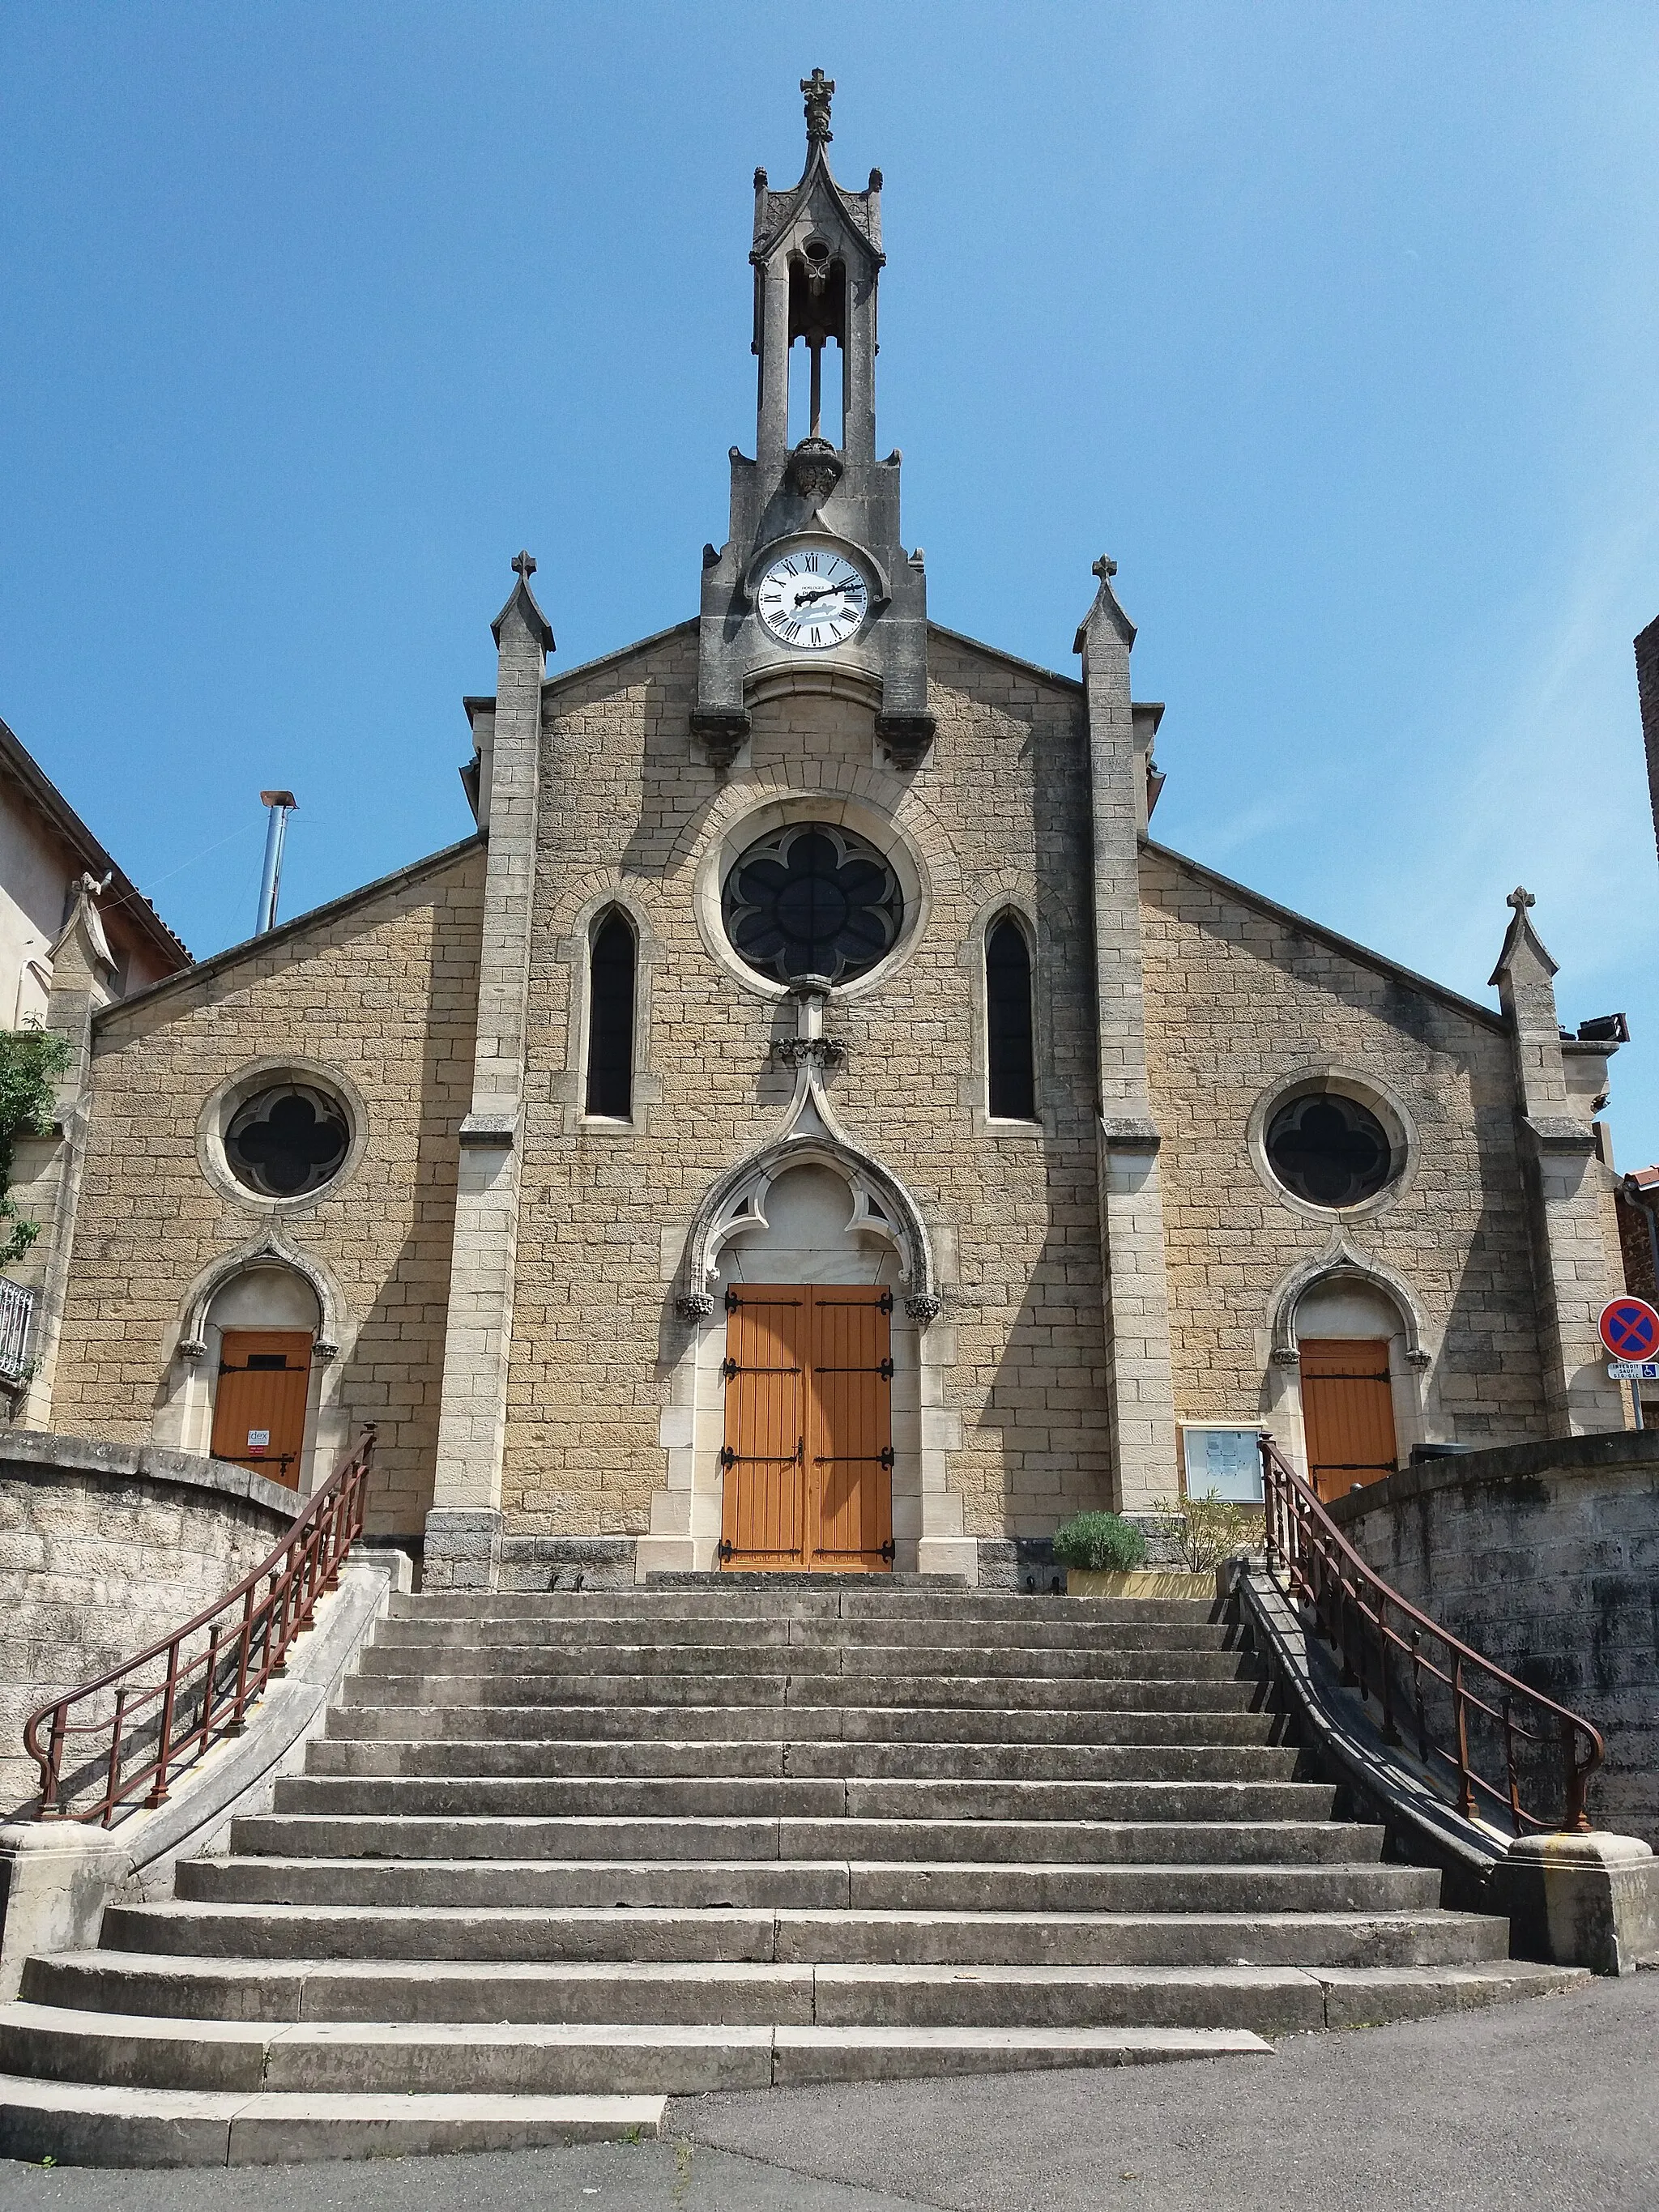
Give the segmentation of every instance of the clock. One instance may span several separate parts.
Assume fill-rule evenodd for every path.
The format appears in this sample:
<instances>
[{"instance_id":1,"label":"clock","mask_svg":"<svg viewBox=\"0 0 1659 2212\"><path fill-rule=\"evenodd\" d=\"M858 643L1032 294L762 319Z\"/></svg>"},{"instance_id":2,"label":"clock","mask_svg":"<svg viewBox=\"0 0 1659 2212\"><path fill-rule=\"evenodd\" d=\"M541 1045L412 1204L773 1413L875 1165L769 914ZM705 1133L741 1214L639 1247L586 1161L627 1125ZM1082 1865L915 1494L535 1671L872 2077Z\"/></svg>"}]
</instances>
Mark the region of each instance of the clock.
<instances>
[{"instance_id":1,"label":"clock","mask_svg":"<svg viewBox=\"0 0 1659 2212\"><path fill-rule=\"evenodd\" d=\"M832 549L796 547L770 561L761 577L757 597L760 619L769 633L782 643L799 649L823 650L847 642L860 627L869 609L870 585L861 568Z\"/></svg>"}]
</instances>

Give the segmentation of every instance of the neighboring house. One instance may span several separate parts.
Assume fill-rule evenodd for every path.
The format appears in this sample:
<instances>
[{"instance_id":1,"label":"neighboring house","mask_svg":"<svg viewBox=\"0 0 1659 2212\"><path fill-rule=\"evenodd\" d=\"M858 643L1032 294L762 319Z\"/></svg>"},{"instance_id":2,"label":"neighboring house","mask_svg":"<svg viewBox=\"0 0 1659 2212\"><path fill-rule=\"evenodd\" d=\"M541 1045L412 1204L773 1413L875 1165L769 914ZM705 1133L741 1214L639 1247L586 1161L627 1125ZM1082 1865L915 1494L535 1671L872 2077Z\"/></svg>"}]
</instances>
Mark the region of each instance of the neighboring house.
<instances>
[{"instance_id":1,"label":"neighboring house","mask_svg":"<svg viewBox=\"0 0 1659 2212\"><path fill-rule=\"evenodd\" d=\"M58 955L83 913L101 951L100 1001L105 1004L163 981L191 965L191 956L78 817L9 726L0 720L0 1031L43 1027L48 1017ZM14 1413L35 1350L38 1285L16 1279L40 1272L38 1260L0 1277L0 1389ZM21 1145L14 1176L29 1182L39 1171L39 1143ZM23 1218L38 1218L25 1206Z\"/></svg>"},{"instance_id":2,"label":"neighboring house","mask_svg":"<svg viewBox=\"0 0 1659 2212\"><path fill-rule=\"evenodd\" d=\"M0 720L0 1030L38 1026L45 1018L52 988L54 951L68 928L83 878L99 886L98 911L111 956L109 995L118 998L161 981L191 965L191 955L78 817L9 727Z\"/></svg>"},{"instance_id":3,"label":"neighboring house","mask_svg":"<svg viewBox=\"0 0 1659 2212\"><path fill-rule=\"evenodd\" d=\"M1150 839L1160 707L1132 700L1130 623L1104 559L1077 640L1080 681L929 623L924 559L900 535L900 455L877 458L874 405L880 178L851 193L829 173L827 86L809 95L807 167L796 185L755 191L756 458L733 452L728 542L703 554L700 614L583 667L547 674L553 640L523 556L495 630L497 691L468 702L476 836L118 1002L88 896L59 948L48 1019L76 1048L61 1141L35 1161L45 1321L25 1417L36 1426L216 1451L310 1489L362 1421L379 1425L373 1527L424 1544L430 1586L572 1571L757 1566L1004 1573L1011 1547L1084 1507L1151 1513L1192 1470L1245 1489L1263 1427L1332 1494L1434 1444L1496 1445L1622 1426L1595 1317L1622 1281L1611 1148L1598 1125L1618 1021L1559 1028L1551 960L1516 890L1486 1004L1448 989Z\"/></svg>"}]
</instances>

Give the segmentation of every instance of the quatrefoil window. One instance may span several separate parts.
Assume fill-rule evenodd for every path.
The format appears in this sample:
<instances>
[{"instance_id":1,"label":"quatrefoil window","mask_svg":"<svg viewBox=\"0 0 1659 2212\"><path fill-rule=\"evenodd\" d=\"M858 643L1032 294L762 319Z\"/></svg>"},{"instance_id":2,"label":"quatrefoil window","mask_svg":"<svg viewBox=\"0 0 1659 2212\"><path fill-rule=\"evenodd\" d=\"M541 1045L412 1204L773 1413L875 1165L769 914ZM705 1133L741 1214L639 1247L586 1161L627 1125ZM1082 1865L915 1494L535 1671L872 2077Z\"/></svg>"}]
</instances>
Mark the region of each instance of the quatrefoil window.
<instances>
[{"instance_id":1,"label":"quatrefoil window","mask_svg":"<svg viewBox=\"0 0 1659 2212\"><path fill-rule=\"evenodd\" d=\"M1368 1200L1396 1178L1402 1164L1381 1120L1358 1099L1341 1093L1321 1091L1294 1097L1280 1105L1269 1119L1265 1138L1267 1157L1275 1176L1291 1194L1310 1204L1335 1209L1351 1207Z\"/></svg>"},{"instance_id":2,"label":"quatrefoil window","mask_svg":"<svg viewBox=\"0 0 1659 2212\"><path fill-rule=\"evenodd\" d=\"M344 1109L337 1099L313 1085L289 1083L264 1088L246 1101L233 1116L225 1134L225 1152L233 1174L245 1187L264 1197L289 1198L305 1195L331 1182L345 1161L350 1133Z\"/></svg>"},{"instance_id":3,"label":"quatrefoil window","mask_svg":"<svg viewBox=\"0 0 1659 2212\"><path fill-rule=\"evenodd\" d=\"M899 883L884 855L874 846L842 828L811 823L792 825L745 850L732 867L724 887L722 908L726 934L742 960L759 973L788 983L811 976L837 984L871 969L895 945L903 922L903 902Z\"/></svg>"}]
</instances>

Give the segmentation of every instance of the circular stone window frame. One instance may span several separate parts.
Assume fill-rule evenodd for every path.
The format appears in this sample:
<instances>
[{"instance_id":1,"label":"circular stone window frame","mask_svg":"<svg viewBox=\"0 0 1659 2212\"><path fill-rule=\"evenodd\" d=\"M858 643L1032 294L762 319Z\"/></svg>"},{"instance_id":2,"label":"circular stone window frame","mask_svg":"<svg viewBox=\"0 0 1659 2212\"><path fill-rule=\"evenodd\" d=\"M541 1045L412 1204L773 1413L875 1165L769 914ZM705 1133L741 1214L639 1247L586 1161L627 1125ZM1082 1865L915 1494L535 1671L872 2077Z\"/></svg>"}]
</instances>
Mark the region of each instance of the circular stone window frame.
<instances>
[{"instance_id":1,"label":"circular stone window frame","mask_svg":"<svg viewBox=\"0 0 1659 2212\"><path fill-rule=\"evenodd\" d=\"M1414 1120L1397 1093L1370 1078L1356 1075L1346 1067L1319 1063L1308 1065L1278 1079L1255 1103L1247 1128L1247 1146L1251 1163L1266 1189L1284 1206L1306 1219L1326 1224L1363 1220L1388 1211L1406 1195L1414 1181L1420 1157L1420 1144ZM1323 1206L1299 1196L1279 1179L1267 1152L1267 1131L1281 1108L1300 1098L1322 1094L1346 1097L1371 1113L1382 1126L1390 1146L1390 1175L1381 1188L1368 1198L1349 1206Z\"/></svg>"},{"instance_id":2,"label":"circular stone window frame","mask_svg":"<svg viewBox=\"0 0 1659 2212\"><path fill-rule=\"evenodd\" d=\"M356 1170L367 1145L368 1119L366 1103L356 1086L336 1068L281 1054L248 1063L210 1093L198 1116L196 1135L198 1159L205 1177L222 1195L263 1218L282 1218L313 1209L337 1195ZM286 1085L307 1086L337 1099L348 1125L348 1142L344 1158L334 1175L313 1189L286 1197L258 1193L240 1178L229 1161L225 1137L236 1114L260 1091Z\"/></svg>"},{"instance_id":3,"label":"circular stone window frame","mask_svg":"<svg viewBox=\"0 0 1659 2212\"><path fill-rule=\"evenodd\" d=\"M726 934L723 908L724 886L732 867L748 849L787 828L821 823L850 831L876 848L892 869L903 902L903 917L895 942L872 967L829 988L833 1003L850 1001L879 989L904 966L920 941L931 915L932 885L921 854L892 816L863 801L832 793L799 792L761 802L732 820L707 848L696 869L693 903L696 926L710 956L728 977L752 997L776 1004L797 994L800 987L763 975L744 961Z\"/></svg>"}]
</instances>

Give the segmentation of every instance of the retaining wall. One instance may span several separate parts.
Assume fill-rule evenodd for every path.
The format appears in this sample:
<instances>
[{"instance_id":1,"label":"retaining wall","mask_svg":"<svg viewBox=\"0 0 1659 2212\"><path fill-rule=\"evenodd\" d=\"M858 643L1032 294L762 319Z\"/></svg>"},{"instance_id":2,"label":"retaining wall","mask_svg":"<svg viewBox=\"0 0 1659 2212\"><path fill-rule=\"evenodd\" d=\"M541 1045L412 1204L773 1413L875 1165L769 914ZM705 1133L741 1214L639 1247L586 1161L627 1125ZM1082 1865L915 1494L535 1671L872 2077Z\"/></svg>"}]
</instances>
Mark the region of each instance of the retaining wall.
<instances>
[{"instance_id":1,"label":"retaining wall","mask_svg":"<svg viewBox=\"0 0 1659 2212\"><path fill-rule=\"evenodd\" d=\"M236 1466L181 1452L0 1427L0 1818L33 1800L38 1771L22 1749L21 1730L27 1714L58 1692L96 1675L169 1632L227 1590L270 1552L292 1522L298 1504L292 1492Z\"/></svg>"},{"instance_id":2,"label":"retaining wall","mask_svg":"<svg viewBox=\"0 0 1659 2212\"><path fill-rule=\"evenodd\" d=\"M1333 1503L1331 1515L1366 1561L1413 1602L1513 1674L1589 1719L1607 1738L1607 1763L1591 1789L1590 1814L1599 1826L1659 1842L1659 1431L1644 1431L1535 1443L1419 1463Z\"/></svg>"}]
</instances>

